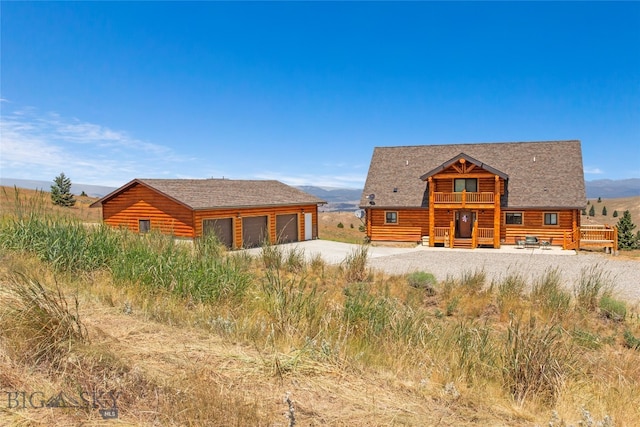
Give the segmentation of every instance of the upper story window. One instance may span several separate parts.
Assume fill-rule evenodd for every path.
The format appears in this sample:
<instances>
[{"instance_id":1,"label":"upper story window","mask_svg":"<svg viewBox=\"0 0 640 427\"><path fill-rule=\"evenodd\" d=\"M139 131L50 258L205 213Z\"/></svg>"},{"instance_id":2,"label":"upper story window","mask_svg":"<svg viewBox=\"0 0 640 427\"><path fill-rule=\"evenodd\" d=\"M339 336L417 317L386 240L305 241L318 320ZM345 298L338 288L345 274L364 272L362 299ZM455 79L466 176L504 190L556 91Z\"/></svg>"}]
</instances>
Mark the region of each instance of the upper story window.
<instances>
[{"instance_id":1,"label":"upper story window","mask_svg":"<svg viewBox=\"0 0 640 427\"><path fill-rule=\"evenodd\" d=\"M461 192L465 190L468 192L477 192L477 178L463 178L461 179L454 179L454 192Z\"/></svg>"},{"instance_id":2,"label":"upper story window","mask_svg":"<svg viewBox=\"0 0 640 427\"><path fill-rule=\"evenodd\" d=\"M558 225L558 214L556 213L544 213L544 225Z\"/></svg>"},{"instance_id":3,"label":"upper story window","mask_svg":"<svg viewBox=\"0 0 640 427\"><path fill-rule=\"evenodd\" d=\"M521 212L506 212L505 215L505 224L518 225L522 225L523 223L523 213Z\"/></svg>"},{"instance_id":4,"label":"upper story window","mask_svg":"<svg viewBox=\"0 0 640 427\"><path fill-rule=\"evenodd\" d=\"M388 224L396 224L397 222L397 212L393 211L387 211L389 212L385 212L385 223Z\"/></svg>"}]
</instances>

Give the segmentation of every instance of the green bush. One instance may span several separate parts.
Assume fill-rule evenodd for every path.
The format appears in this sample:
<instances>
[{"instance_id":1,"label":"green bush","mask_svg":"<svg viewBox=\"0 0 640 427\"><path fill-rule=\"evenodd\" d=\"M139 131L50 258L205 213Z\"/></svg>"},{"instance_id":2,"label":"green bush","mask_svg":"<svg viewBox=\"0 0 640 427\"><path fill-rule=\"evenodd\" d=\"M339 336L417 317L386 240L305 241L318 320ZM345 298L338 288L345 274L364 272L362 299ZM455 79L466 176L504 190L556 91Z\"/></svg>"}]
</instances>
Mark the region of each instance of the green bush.
<instances>
[{"instance_id":1,"label":"green bush","mask_svg":"<svg viewBox=\"0 0 640 427\"><path fill-rule=\"evenodd\" d=\"M435 288L436 280L434 275L430 273L419 271L417 271L412 273L407 276L407 283L411 286L418 289L424 289L428 296L432 296L436 294Z\"/></svg>"},{"instance_id":2,"label":"green bush","mask_svg":"<svg viewBox=\"0 0 640 427\"><path fill-rule=\"evenodd\" d=\"M599 305L601 314L606 317L612 320L617 321L621 321L625 319L626 315L626 306L624 302L615 299L608 295L603 295L600 300Z\"/></svg>"},{"instance_id":3,"label":"green bush","mask_svg":"<svg viewBox=\"0 0 640 427\"><path fill-rule=\"evenodd\" d=\"M625 330L624 334L623 335L625 346L631 349L640 350L640 339L636 338L629 330Z\"/></svg>"},{"instance_id":4,"label":"green bush","mask_svg":"<svg viewBox=\"0 0 640 427\"><path fill-rule=\"evenodd\" d=\"M337 225L337 227L342 229L343 227L344 229L344 224L341 222L340 221Z\"/></svg>"}]
</instances>

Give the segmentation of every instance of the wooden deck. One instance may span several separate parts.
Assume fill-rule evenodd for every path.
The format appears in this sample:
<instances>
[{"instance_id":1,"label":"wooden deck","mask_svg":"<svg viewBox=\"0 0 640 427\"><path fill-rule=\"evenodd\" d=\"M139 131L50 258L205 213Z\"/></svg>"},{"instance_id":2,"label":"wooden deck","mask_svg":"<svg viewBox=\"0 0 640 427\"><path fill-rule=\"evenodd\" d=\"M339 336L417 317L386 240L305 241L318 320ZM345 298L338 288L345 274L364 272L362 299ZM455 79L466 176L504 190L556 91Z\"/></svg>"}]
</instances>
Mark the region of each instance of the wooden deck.
<instances>
[{"instance_id":1,"label":"wooden deck","mask_svg":"<svg viewBox=\"0 0 640 427\"><path fill-rule=\"evenodd\" d=\"M613 226L599 225L586 225L580 227L580 249L588 249L601 248L608 252L618 252L618 238L617 227Z\"/></svg>"}]
</instances>

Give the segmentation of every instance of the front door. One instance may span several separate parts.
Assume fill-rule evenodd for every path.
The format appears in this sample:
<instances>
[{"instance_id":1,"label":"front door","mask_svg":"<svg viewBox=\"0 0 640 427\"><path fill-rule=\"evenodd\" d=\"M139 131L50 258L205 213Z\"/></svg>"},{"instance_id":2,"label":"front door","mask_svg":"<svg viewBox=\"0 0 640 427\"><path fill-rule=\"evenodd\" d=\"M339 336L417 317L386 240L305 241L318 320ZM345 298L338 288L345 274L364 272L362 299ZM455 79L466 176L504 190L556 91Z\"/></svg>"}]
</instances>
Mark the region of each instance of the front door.
<instances>
[{"instance_id":1,"label":"front door","mask_svg":"<svg viewBox=\"0 0 640 427\"><path fill-rule=\"evenodd\" d=\"M473 214L471 211L458 211L456 217L456 222L457 237L462 238L472 238Z\"/></svg>"}]
</instances>

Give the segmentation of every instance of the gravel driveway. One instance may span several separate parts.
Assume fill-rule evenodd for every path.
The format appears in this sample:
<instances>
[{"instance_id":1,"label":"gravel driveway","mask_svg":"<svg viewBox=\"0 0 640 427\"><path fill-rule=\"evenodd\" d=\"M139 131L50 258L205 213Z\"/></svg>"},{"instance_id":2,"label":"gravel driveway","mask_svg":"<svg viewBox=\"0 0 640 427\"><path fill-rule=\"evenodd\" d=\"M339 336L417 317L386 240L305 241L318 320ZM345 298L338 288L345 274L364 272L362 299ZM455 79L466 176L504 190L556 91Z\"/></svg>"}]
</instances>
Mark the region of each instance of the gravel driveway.
<instances>
[{"instance_id":1,"label":"gravel driveway","mask_svg":"<svg viewBox=\"0 0 640 427\"><path fill-rule=\"evenodd\" d=\"M595 266L608 275L615 287L614 293L619 298L635 303L640 302L640 262L622 259L609 255L570 251L564 251L554 246L551 250L536 249L517 249L511 246L504 246L500 249L482 249L468 250L417 246L409 248L378 246L369 246L369 267L391 274L403 274L419 270L433 273L438 280L445 280L448 276L459 277L465 271L485 270L488 281L498 280L515 271L523 275L529 282L541 276L550 269L557 268L569 287L578 281L583 270ZM285 250L294 247L304 250L306 257L310 259L318 254L328 263L335 264L342 262L347 255L359 246L358 245L322 240L308 241L282 245ZM258 253L259 248L249 250Z\"/></svg>"}]
</instances>

